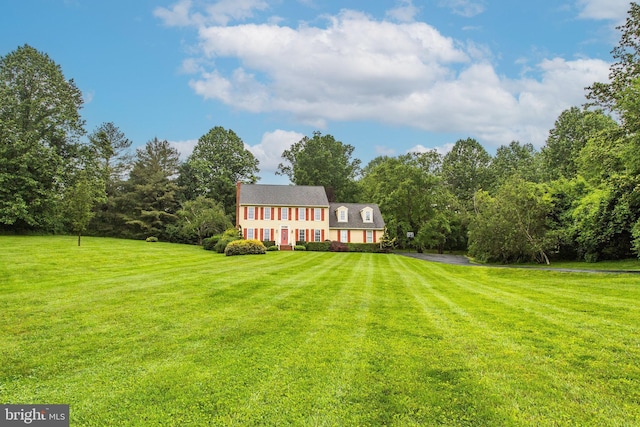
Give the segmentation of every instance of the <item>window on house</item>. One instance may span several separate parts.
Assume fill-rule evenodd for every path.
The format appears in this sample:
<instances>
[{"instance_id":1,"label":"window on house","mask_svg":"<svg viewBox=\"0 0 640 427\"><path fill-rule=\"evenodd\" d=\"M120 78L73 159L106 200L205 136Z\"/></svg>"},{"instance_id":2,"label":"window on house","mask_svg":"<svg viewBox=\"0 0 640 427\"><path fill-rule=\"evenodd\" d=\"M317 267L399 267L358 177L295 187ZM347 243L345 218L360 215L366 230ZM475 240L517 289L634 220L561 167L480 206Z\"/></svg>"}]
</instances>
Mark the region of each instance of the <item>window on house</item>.
<instances>
[{"instance_id":1,"label":"window on house","mask_svg":"<svg viewBox=\"0 0 640 427\"><path fill-rule=\"evenodd\" d=\"M305 241L305 236L306 230L302 229L299 229L299 232L298 241Z\"/></svg>"},{"instance_id":2,"label":"window on house","mask_svg":"<svg viewBox=\"0 0 640 427\"><path fill-rule=\"evenodd\" d=\"M348 230L340 230L340 242L347 243L348 243Z\"/></svg>"},{"instance_id":3,"label":"window on house","mask_svg":"<svg viewBox=\"0 0 640 427\"><path fill-rule=\"evenodd\" d=\"M321 240L321 230L319 229L315 229L314 232L314 241L316 242L320 242Z\"/></svg>"},{"instance_id":4,"label":"window on house","mask_svg":"<svg viewBox=\"0 0 640 427\"><path fill-rule=\"evenodd\" d=\"M255 207L248 207L248 214L247 216L248 220L254 220L255 218Z\"/></svg>"},{"instance_id":5,"label":"window on house","mask_svg":"<svg viewBox=\"0 0 640 427\"><path fill-rule=\"evenodd\" d=\"M270 229L266 228L268 229L264 229L264 240L266 241L270 241L271 239L270 233Z\"/></svg>"},{"instance_id":6,"label":"window on house","mask_svg":"<svg viewBox=\"0 0 640 427\"><path fill-rule=\"evenodd\" d=\"M365 212L365 217L364 221L367 222L371 222L372 220L372 218L371 211L367 210Z\"/></svg>"},{"instance_id":7,"label":"window on house","mask_svg":"<svg viewBox=\"0 0 640 427\"><path fill-rule=\"evenodd\" d=\"M374 243L373 240L373 230L367 230L366 233L366 243Z\"/></svg>"},{"instance_id":8,"label":"window on house","mask_svg":"<svg viewBox=\"0 0 640 427\"><path fill-rule=\"evenodd\" d=\"M341 222L347 222L347 209L345 208L339 208L338 213L338 221Z\"/></svg>"},{"instance_id":9,"label":"window on house","mask_svg":"<svg viewBox=\"0 0 640 427\"><path fill-rule=\"evenodd\" d=\"M306 208L298 208L298 218L300 221L304 221L306 220L305 215L306 217Z\"/></svg>"},{"instance_id":10,"label":"window on house","mask_svg":"<svg viewBox=\"0 0 640 427\"><path fill-rule=\"evenodd\" d=\"M269 207L265 207L264 210L264 220L271 220L271 208Z\"/></svg>"},{"instance_id":11,"label":"window on house","mask_svg":"<svg viewBox=\"0 0 640 427\"><path fill-rule=\"evenodd\" d=\"M321 208L315 208L314 211L314 215L315 221L321 221L322 217L322 213Z\"/></svg>"},{"instance_id":12,"label":"window on house","mask_svg":"<svg viewBox=\"0 0 640 427\"><path fill-rule=\"evenodd\" d=\"M247 229L247 239L255 239L255 229L251 228Z\"/></svg>"},{"instance_id":13,"label":"window on house","mask_svg":"<svg viewBox=\"0 0 640 427\"><path fill-rule=\"evenodd\" d=\"M288 213L289 209L287 208L281 208L281 219L284 220L288 220Z\"/></svg>"}]
</instances>

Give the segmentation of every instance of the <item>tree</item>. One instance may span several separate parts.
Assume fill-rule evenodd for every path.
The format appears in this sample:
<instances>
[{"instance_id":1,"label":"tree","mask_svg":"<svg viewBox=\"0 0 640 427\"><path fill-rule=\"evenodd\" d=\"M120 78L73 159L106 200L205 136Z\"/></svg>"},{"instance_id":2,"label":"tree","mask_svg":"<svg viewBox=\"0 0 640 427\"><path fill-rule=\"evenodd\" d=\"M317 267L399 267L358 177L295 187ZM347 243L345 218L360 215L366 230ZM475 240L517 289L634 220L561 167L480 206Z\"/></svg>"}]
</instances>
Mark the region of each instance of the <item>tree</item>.
<instances>
[{"instance_id":1,"label":"tree","mask_svg":"<svg viewBox=\"0 0 640 427\"><path fill-rule=\"evenodd\" d=\"M323 186L330 201L353 202L357 197L357 190L356 179L360 173L360 159L352 159L354 147L337 140L332 135L323 135L319 132L314 132L312 138L305 137L282 153L282 157L287 163L280 163L276 175L287 175L294 185L306 185Z\"/></svg>"},{"instance_id":2,"label":"tree","mask_svg":"<svg viewBox=\"0 0 640 427\"><path fill-rule=\"evenodd\" d=\"M542 151L545 172L550 179L557 179L561 177L569 179L575 177L578 171L580 154L591 138L606 137L607 131L611 132L617 129L617 124L601 110L591 111L573 107L562 112L555 123L554 128L550 130L546 144Z\"/></svg>"},{"instance_id":3,"label":"tree","mask_svg":"<svg viewBox=\"0 0 640 427\"><path fill-rule=\"evenodd\" d=\"M184 234L189 234L197 236L198 245L202 245L203 239L222 232L234 226L231 221L225 213L222 205L211 199L208 199L202 196L198 196L195 200L189 200L184 202L181 209L177 213L178 219L178 224L182 229Z\"/></svg>"},{"instance_id":4,"label":"tree","mask_svg":"<svg viewBox=\"0 0 640 427\"><path fill-rule=\"evenodd\" d=\"M413 244L407 237L407 232L412 232L419 237L415 242L419 250L425 247L444 248L444 243L458 240L445 231L457 218L452 197L443 184L442 179L435 173L439 168L440 156L436 151L424 153L411 153L396 157L380 157L373 160L365 169L365 173L360 182L364 197L379 204L390 235L397 239L398 243L405 247ZM436 239L432 237L437 233L447 234ZM433 221L435 217L442 219L440 223Z\"/></svg>"},{"instance_id":5,"label":"tree","mask_svg":"<svg viewBox=\"0 0 640 427\"><path fill-rule=\"evenodd\" d=\"M179 184L183 187L183 199L192 200L200 196L221 201L227 213L235 213L236 182L253 183L258 182L259 162L249 150L247 150L242 140L231 130L226 130L221 127L214 127L206 134L200 137L192 153L180 170Z\"/></svg>"},{"instance_id":6,"label":"tree","mask_svg":"<svg viewBox=\"0 0 640 427\"><path fill-rule=\"evenodd\" d=\"M126 201L128 210L125 215L126 222L132 229L135 237L164 237L166 227L177 219L176 215L179 205L176 197L179 187L175 179L178 171L179 161L179 152L165 140L161 141L156 138L146 143L144 148L136 150L136 158L127 184Z\"/></svg>"},{"instance_id":7,"label":"tree","mask_svg":"<svg viewBox=\"0 0 640 427\"><path fill-rule=\"evenodd\" d=\"M451 192L462 202L470 205L474 194L477 190L484 189L488 189L491 185L490 169L491 157L486 151L475 139L469 138L457 141L451 151L444 156L442 168L442 175L444 180L449 187Z\"/></svg>"},{"instance_id":8,"label":"tree","mask_svg":"<svg viewBox=\"0 0 640 427\"><path fill-rule=\"evenodd\" d=\"M547 220L552 208L546 189L543 185L524 181L521 177L514 176L507 181L492 198L487 191L479 191L475 196L475 215L469 227L469 251L471 255L483 261L507 263L532 260L549 263L547 252L558 244L551 237Z\"/></svg>"},{"instance_id":9,"label":"tree","mask_svg":"<svg viewBox=\"0 0 640 427\"><path fill-rule=\"evenodd\" d=\"M523 144L517 141L513 141L507 146L502 146L498 148L490 166L491 174L497 187L501 186L504 182L514 175L518 175L529 181L536 182L540 180L541 176L539 154L535 149L533 145L529 143Z\"/></svg>"},{"instance_id":10,"label":"tree","mask_svg":"<svg viewBox=\"0 0 640 427\"><path fill-rule=\"evenodd\" d=\"M75 182L66 188L64 195L64 215L66 220L69 224L72 231L78 235L78 246L81 246L81 235L86 229L95 213L93 209L96 203L104 200L105 196L104 183L94 178L85 170L80 170L75 178Z\"/></svg>"},{"instance_id":11,"label":"tree","mask_svg":"<svg viewBox=\"0 0 640 427\"><path fill-rule=\"evenodd\" d=\"M97 172L105 184L106 197L97 208L96 214L92 221L91 229L101 235L118 235L124 225L118 202L122 196L122 191L126 176L132 169L133 157L130 151L132 141L126 138L125 134L111 122L101 124L89 136L89 146Z\"/></svg>"},{"instance_id":12,"label":"tree","mask_svg":"<svg viewBox=\"0 0 640 427\"><path fill-rule=\"evenodd\" d=\"M617 110L628 89L640 76L640 4L631 1L627 17L624 25L616 27L622 33L618 44L611 52L615 62L610 66L609 83L596 82L589 88L588 97L593 103L610 111Z\"/></svg>"},{"instance_id":13,"label":"tree","mask_svg":"<svg viewBox=\"0 0 640 427\"><path fill-rule=\"evenodd\" d=\"M60 195L72 171L77 148L77 140L84 132L84 123L79 113L83 101L81 93L72 80L66 80L60 67L46 55L25 44L0 59L0 224L17 228L54 228L56 220L55 212L61 200Z\"/></svg>"}]
</instances>

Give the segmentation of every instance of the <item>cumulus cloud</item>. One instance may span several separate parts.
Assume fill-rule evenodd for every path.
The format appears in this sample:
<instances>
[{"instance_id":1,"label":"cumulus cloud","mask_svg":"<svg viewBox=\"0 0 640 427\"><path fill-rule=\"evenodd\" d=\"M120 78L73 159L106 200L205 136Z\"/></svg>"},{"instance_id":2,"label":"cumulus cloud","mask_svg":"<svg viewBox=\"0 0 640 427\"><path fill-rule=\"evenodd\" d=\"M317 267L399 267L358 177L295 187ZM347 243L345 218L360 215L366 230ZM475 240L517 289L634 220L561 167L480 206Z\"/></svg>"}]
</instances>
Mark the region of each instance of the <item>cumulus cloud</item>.
<instances>
[{"instance_id":1,"label":"cumulus cloud","mask_svg":"<svg viewBox=\"0 0 640 427\"><path fill-rule=\"evenodd\" d=\"M609 64L599 60L553 58L529 65L527 74L519 78L509 78L496 72L491 53L487 48L446 37L427 23L379 21L358 12L345 10L328 18L324 26L301 25L297 27L282 26L272 23L225 26L212 24L198 26L200 57L183 67L195 73L190 83L194 91L204 98L218 101L234 109L258 113L274 112L292 114L298 121L321 128L330 121L367 120L440 132L470 134L488 144L500 145L516 140L542 145L549 129L562 110L584 102L584 88L596 81L607 81ZM465 1L448 1L448 6L476 4L479 9L483 4ZM252 148L266 153L271 143L264 142ZM231 68L214 65L220 63L237 64ZM245 4L260 4L252 0Z\"/></svg>"},{"instance_id":2,"label":"cumulus cloud","mask_svg":"<svg viewBox=\"0 0 640 427\"><path fill-rule=\"evenodd\" d=\"M580 11L579 17L585 19L603 20L624 21L625 18L630 7L630 0L578 0L577 5Z\"/></svg>"},{"instance_id":3,"label":"cumulus cloud","mask_svg":"<svg viewBox=\"0 0 640 427\"><path fill-rule=\"evenodd\" d=\"M261 173L276 173L279 164L283 162L281 155L284 151L288 149L294 144L300 141L305 135L297 132L281 130L276 130L264 134L260 143L253 146L247 147L258 160Z\"/></svg>"}]
</instances>

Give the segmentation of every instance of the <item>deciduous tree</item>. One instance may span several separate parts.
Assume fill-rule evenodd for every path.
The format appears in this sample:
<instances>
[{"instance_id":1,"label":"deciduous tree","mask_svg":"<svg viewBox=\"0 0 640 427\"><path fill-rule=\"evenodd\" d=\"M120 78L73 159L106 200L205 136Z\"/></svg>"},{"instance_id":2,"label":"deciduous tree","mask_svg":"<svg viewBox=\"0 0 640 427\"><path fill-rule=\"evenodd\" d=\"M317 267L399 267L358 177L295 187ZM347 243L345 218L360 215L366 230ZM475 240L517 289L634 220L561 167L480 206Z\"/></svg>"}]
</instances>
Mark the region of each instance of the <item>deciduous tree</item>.
<instances>
[{"instance_id":1,"label":"deciduous tree","mask_svg":"<svg viewBox=\"0 0 640 427\"><path fill-rule=\"evenodd\" d=\"M83 103L81 93L72 80L66 80L60 66L47 56L27 44L0 58L0 224L17 228L55 228L56 217L55 212L61 200L60 194L73 168L73 159L76 155L77 141L84 131L79 111Z\"/></svg>"},{"instance_id":2,"label":"deciduous tree","mask_svg":"<svg viewBox=\"0 0 640 427\"><path fill-rule=\"evenodd\" d=\"M231 130L227 130L221 127L215 127L199 139L192 153L181 168L179 182L183 189L184 200L192 200L200 196L217 200L221 202L228 213L235 213L236 182L253 183L258 182L259 162L255 157L245 146L243 141Z\"/></svg>"},{"instance_id":3,"label":"deciduous tree","mask_svg":"<svg viewBox=\"0 0 640 427\"><path fill-rule=\"evenodd\" d=\"M298 185L305 185L324 186L330 201L353 202L357 197L357 190L356 179L360 173L360 160L352 158L354 147L337 140L332 135L324 135L315 131L312 138L305 137L282 153L282 158L287 162L279 164L277 174L288 176L292 183Z\"/></svg>"}]
</instances>

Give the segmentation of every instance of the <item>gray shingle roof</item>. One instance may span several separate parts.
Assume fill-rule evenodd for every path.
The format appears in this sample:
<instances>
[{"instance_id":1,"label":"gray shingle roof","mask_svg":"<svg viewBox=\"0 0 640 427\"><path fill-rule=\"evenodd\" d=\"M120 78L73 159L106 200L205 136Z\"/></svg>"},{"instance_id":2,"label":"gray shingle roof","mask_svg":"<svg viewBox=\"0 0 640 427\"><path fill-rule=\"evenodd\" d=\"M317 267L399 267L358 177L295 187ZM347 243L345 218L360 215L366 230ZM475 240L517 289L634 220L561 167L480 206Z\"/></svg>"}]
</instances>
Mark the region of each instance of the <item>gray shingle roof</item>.
<instances>
[{"instance_id":1,"label":"gray shingle roof","mask_svg":"<svg viewBox=\"0 0 640 427\"><path fill-rule=\"evenodd\" d=\"M240 192L240 205L259 206L293 206L328 207L329 203L323 186L304 186L282 185L242 184Z\"/></svg>"},{"instance_id":2,"label":"gray shingle roof","mask_svg":"<svg viewBox=\"0 0 640 427\"><path fill-rule=\"evenodd\" d=\"M329 211L329 227L338 229L342 228L357 229L382 229L385 227L385 223L383 219L378 205L374 204L341 203L340 203L331 203ZM373 209L373 223L365 223L362 219L360 211L366 207L369 207ZM336 211L341 206L347 207L348 212L347 222L338 222Z\"/></svg>"}]
</instances>

